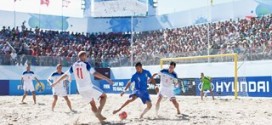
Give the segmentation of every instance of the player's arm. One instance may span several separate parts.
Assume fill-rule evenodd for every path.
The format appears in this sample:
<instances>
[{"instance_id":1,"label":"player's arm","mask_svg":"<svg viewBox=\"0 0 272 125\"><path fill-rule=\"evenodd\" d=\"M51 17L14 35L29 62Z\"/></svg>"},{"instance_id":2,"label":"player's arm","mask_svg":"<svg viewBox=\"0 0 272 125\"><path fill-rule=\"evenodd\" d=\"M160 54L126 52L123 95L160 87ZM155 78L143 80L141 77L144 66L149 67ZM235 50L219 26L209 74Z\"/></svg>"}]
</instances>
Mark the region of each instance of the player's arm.
<instances>
[{"instance_id":1,"label":"player's arm","mask_svg":"<svg viewBox=\"0 0 272 125\"><path fill-rule=\"evenodd\" d=\"M50 75L47 80L47 82L48 82L50 86L54 83L51 82L52 78L52 75Z\"/></svg>"},{"instance_id":2,"label":"player's arm","mask_svg":"<svg viewBox=\"0 0 272 125\"><path fill-rule=\"evenodd\" d=\"M211 77L208 77L209 79L210 84L212 82L212 78Z\"/></svg>"},{"instance_id":3,"label":"player's arm","mask_svg":"<svg viewBox=\"0 0 272 125\"><path fill-rule=\"evenodd\" d=\"M126 85L125 89L122 91L120 95L123 96L123 95L131 85L131 81L130 79Z\"/></svg>"},{"instance_id":4,"label":"player's arm","mask_svg":"<svg viewBox=\"0 0 272 125\"><path fill-rule=\"evenodd\" d=\"M92 68L89 63L86 63L86 67L90 74L96 77L107 81L108 83L112 85L113 84L112 80L111 80L105 76L96 71L94 71L96 70Z\"/></svg>"},{"instance_id":5,"label":"player's arm","mask_svg":"<svg viewBox=\"0 0 272 125\"><path fill-rule=\"evenodd\" d=\"M158 75L158 73L154 73L152 76L153 80L154 78L154 77Z\"/></svg>"},{"instance_id":6,"label":"player's arm","mask_svg":"<svg viewBox=\"0 0 272 125\"><path fill-rule=\"evenodd\" d=\"M61 83L59 82L67 78L69 76L67 74L63 74L62 76L51 85L53 87L57 85L59 83Z\"/></svg>"},{"instance_id":7,"label":"player's arm","mask_svg":"<svg viewBox=\"0 0 272 125\"><path fill-rule=\"evenodd\" d=\"M105 76L96 71L92 74L96 77L104 80L105 80L110 84L112 85L113 84L112 80L111 80Z\"/></svg>"},{"instance_id":8,"label":"player's arm","mask_svg":"<svg viewBox=\"0 0 272 125\"><path fill-rule=\"evenodd\" d=\"M156 83L153 76L157 73L153 74L153 75L152 77L150 72L148 72L148 76L150 79L148 81L149 83L154 85L156 88Z\"/></svg>"},{"instance_id":9,"label":"player's arm","mask_svg":"<svg viewBox=\"0 0 272 125\"><path fill-rule=\"evenodd\" d=\"M36 78L38 77L34 77L34 78L37 82L37 83L41 85L41 82Z\"/></svg>"}]
</instances>

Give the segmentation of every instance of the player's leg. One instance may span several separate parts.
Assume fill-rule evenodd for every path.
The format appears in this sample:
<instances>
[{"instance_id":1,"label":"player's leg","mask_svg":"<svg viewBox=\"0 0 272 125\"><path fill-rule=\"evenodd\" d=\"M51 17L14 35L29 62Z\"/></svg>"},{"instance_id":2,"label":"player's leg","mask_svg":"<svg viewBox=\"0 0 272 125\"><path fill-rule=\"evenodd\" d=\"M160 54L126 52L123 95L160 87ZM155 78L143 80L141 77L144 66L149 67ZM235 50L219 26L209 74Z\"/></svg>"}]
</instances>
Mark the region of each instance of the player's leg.
<instances>
[{"instance_id":1,"label":"player's leg","mask_svg":"<svg viewBox=\"0 0 272 125\"><path fill-rule=\"evenodd\" d=\"M158 115L158 112L160 107L160 103L162 99L162 95L160 94L159 93L158 98L156 104L156 115Z\"/></svg>"},{"instance_id":2,"label":"player's leg","mask_svg":"<svg viewBox=\"0 0 272 125\"><path fill-rule=\"evenodd\" d=\"M173 98L172 96L171 101L175 107L177 111L177 114L180 114L179 104L174 96Z\"/></svg>"},{"instance_id":3,"label":"player's leg","mask_svg":"<svg viewBox=\"0 0 272 125\"><path fill-rule=\"evenodd\" d=\"M144 118L142 117L151 109L152 105L151 101L146 101L146 104L147 106L144 110L140 116L140 118Z\"/></svg>"},{"instance_id":4,"label":"player's leg","mask_svg":"<svg viewBox=\"0 0 272 125\"><path fill-rule=\"evenodd\" d=\"M214 95L211 87L210 89L209 89L213 99L214 101Z\"/></svg>"},{"instance_id":5,"label":"player's leg","mask_svg":"<svg viewBox=\"0 0 272 125\"><path fill-rule=\"evenodd\" d=\"M200 95L201 93L201 100L203 100L204 92L202 89Z\"/></svg>"},{"instance_id":6,"label":"player's leg","mask_svg":"<svg viewBox=\"0 0 272 125\"><path fill-rule=\"evenodd\" d=\"M141 119L150 109L151 109L152 105L150 97L148 92L146 91L145 91L140 94L141 96L140 97L143 103L147 105L147 106L144 110L140 116Z\"/></svg>"},{"instance_id":7,"label":"player's leg","mask_svg":"<svg viewBox=\"0 0 272 125\"><path fill-rule=\"evenodd\" d=\"M136 95L132 95L134 96L130 96L132 97L126 101L119 109L113 111L113 114L115 114L122 110L122 108L123 108L128 105L128 104L132 102L138 98Z\"/></svg>"},{"instance_id":8,"label":"player's leg","mask_svg":"<svg viewBox=\"0 0 272 125\"><path fill-rule=\"evenodd\" d=\"M93 86L92 89L92 96L97 99L100 99L99 105L97 111L102 117L105 121L106 117L104 117L101 113L106 102L107 96L101 89L95 86Z\"/></svg>"},{"instance_id":9,"label":"player's leg","mask_svg":"<svg viewBox=\"0 0 272 125\"><path fill-rule=\"evenodd\" d=\"M53 99L52 106L52 111L54 111L55 106L58 99L58 96L57 95L53 95L54 101Z\"/></svg>"},{"instance_id":10,"label":"player's leg","mask_svg":"<svg viewBox=\"0 0 272 125\"><path fill-rule=\"evenodd\" d=\"M32 93L34 104L36 104L36 95L35 91L32 91Z\"/></svg>"},{"instance_id":11,"label":"player's leg","mask_svg":"<svg viewBox=\"0 0 272 125\"><path fill-rule=\"evenodd\" d=\"M106 102L107 96L104 92L100 97L100 104L98 108L98 112L100 112L101 113Z\"/></svg>"},{"instance_id":12,"label":"player's leg","mask_svg":"<svg viewBox=\"0 0 272 125\"><path fill-rule=\"evenodd\" d=\"M92 101L90 103L92 112L93 112L100 122L102 122L106 119L104 118L103 117L98 111L98 109L96 105L94 100L92 98Z\"/></svg>"},{"instance_id":13,"label":"player's leg","mask_svg":"<svg viewBox=\"0 0 272 125\"><path fill-rule=\"evenodd\" d=\"M65 100L71 112L72 111L74 111L72 109L71 102L68 97L69 96L63 96L63 97Z\"/></svg>"},{"instance_id":14,"label":"player's leg","mask_svg":"<svg viewBox=\"0 0 272 125\"><path fill-rule=\"evenodd\" d=\"M22 101L20 102L25 103L24 100L25 99L27 95L27 91L24 91L24 96L23 94Z\"/></svg>"}]
</instances>

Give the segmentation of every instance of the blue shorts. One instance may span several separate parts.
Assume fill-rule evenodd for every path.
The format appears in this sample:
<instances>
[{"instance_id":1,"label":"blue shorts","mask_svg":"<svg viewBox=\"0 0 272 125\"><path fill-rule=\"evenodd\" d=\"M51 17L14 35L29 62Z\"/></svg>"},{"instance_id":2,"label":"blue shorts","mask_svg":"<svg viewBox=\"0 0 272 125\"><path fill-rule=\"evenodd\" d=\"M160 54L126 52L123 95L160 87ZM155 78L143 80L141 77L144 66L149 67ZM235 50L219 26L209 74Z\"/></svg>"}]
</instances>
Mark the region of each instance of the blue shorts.
<instances>
[{"instance_id":1,"label":"blue shorts","mask_svg":"<svg viewBox=\"0 0 272 125\"><path fill-rule=\"evenodd\" d=\"M145 91L135 90L132 92L133 93L129 95L130 99L133 95L134 96L138 97L142 100L143 104L146 104L147 101L151 102L151 101L148 91Z\"/></svg>"}]
</instances>

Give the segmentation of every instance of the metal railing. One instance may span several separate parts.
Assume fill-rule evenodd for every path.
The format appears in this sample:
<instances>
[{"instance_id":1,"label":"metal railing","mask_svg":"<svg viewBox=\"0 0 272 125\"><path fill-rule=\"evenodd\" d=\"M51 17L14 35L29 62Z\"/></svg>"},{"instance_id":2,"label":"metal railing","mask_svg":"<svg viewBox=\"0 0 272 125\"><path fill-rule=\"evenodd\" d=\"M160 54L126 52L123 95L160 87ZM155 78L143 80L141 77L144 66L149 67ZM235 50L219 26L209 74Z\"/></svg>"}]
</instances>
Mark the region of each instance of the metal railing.
<instances>
[{"instance_id":1,"label":"metal railing","mask_svg":"<svg viewBox=\"0 0 272 125\"><path fill-rule=\"evenodd\" d=\"M41 56L21 55L17 55L17 56L10 54L0 54L0 65L24 65L28 63L34 66L54 66L60 63L64 66L68 66L72 65L76 60L77 62L77 57L68 57L46 56ZM163 58L187 57L190 56L199 56L208 55L206 51L192 51L194 52L174 53L161 54L151 55L143 54L139 55L135 55L133 60L133 64L140 61L144 65L159 65L160 59ZM249 49L250 50L241 51L237 52L233 51L211 50L211 55L218 54L238 53L239 57L238 61L243 61L264 60L272 60L272 51L271 49L267 51L262 50L258 51L254 51ZM130 66L131 64L131 59L128 55L123 57L117 58L88 58L87 62L91 63L92 66L97 67L117 67ZM227 58L213 58L215 59L210 59L211 62L224 62L233 61ZM191 60L184 62L178 62L181 63L199 63L208 62L208 60L206 59L202 59L200 60Z\"/></svg>"}]
</instances>

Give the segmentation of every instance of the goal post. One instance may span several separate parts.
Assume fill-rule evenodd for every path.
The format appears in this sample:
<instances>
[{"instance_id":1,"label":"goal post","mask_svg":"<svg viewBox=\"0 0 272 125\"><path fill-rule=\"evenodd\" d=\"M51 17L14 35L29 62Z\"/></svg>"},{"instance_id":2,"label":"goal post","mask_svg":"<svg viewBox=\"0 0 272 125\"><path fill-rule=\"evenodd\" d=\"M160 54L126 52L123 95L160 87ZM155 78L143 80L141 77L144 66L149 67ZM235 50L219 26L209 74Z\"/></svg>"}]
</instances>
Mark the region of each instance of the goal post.
<instances>
[{"instance_id":1,"label":"goal post","mask_svg":"<svg viewBox=\"0 0 272 125\"><path fill-rule=\"evenodd\" d=\"M211 61L211 59L220 58L231 58L231 62L233 62L233 69L234 85L234 96L236 100L238 97L238 54L234 53L232 54L223 54L213 55L197 56L184 57L170 58L161 58L160 61L160 68L162 69L164 64L166 63L164 62L168 62L172 61L177 62L183 61L186 62L194 60L201 59L207 60L206 62L208 63L213 63L209 61ZM196 62L194 63L198 63L200 62Z\"/></svg>"}]
</instances>

